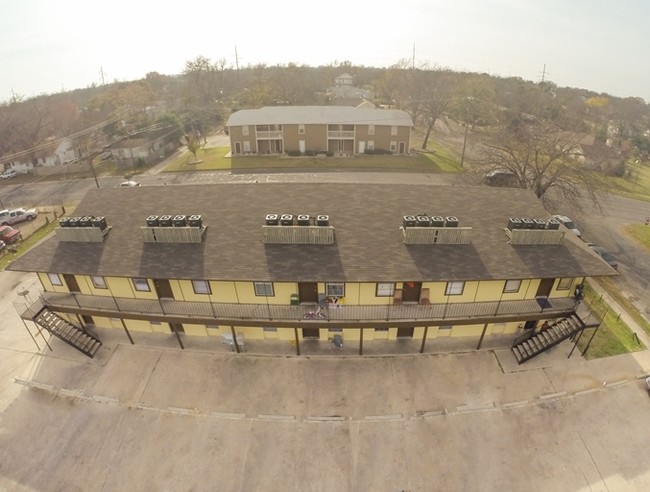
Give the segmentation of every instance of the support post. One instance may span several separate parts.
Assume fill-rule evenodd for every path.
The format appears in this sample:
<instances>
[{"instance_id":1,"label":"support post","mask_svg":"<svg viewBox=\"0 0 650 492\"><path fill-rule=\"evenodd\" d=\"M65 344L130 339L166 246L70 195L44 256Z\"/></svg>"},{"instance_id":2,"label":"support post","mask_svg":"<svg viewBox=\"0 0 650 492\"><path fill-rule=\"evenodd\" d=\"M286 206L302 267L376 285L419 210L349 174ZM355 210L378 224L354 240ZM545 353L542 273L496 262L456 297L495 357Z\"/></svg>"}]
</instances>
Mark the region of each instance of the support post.
<instances>
[{"instance_id":1,"label":"support post","mask_svg":"<svg viewBox=\"0 0 650 492\"><path fill-rule=\"evenodd\" d=\"M296 349L296 355L299 356L301 355L300 348L299 336L297 327L294 327L294 333Z\"/></svg>"},{"instance_id":2,"label":"support post","mask_svg":"<svg viewBox=\"0 0 650 492\"><path fill-rule=\"evenodd\" d=\"M426 338L427 340L428 330L428 326L425 326L420 350L421 355L423 353L424 353Z\"/></svg>"},{"instance_id":3,"label":"support post","mask_svg":"<svg viewBox=\"0 0 650 492\"><path fill-rule=\"evenodd\" d=\"M364 327L360 328L360 337L359 350L359 354L360 356L363 355L363 345Z\"/></svg>"},{"instance_id":4,"label":"support post","mask_svg":"<svg viewBox=\"0 0 650 492\"><path fill-rule=\"evenodd\" d=\"M489 324L485 323L476 349L477 351L481 348L483 340L487 330L488 325Z\"/></svg>"},{"instance_id":5,"label":"support post","mask_svg":"<svg viewBox=\"0 0 650 492\"><path fill-rule=\"evenodd\" d=\"M571 350L567 357L569 359L577 346L581 337L584 332L584 329L582 329L579 334L575 339L575 341Z\"/></svg>"},{"instance_id":6,"label":"support post","mask_svg":"<svg viewBox=\"0 0 650 492\"><path fill-rule=\"evenodd\" d=\"M21 320L26 329L36 346L38 351L40 352L40 347L37 342L35 338L29 329L24 319L21 318Z\"/></svg>"},{"instance_id":7,"label":"support post","mask_svg":"<svg viewBox=\"0 0 650 492\"><path fill-rule=\"evenodd\" d=\"M234 345L237 353L241 353L240 348L238 344L235 331L234 326L230 326Z\"/></svg>"},{"instance_id":8,"label":"support post","mask_svg":"<svg viewBox=\"0 0 650 492\"><path fill-rule=\"evenodd\" d=\"M586 354L589 348L592 341L595 336L598 329L601 326L602 322L598 324L598 325L595 329L586 346L584 350L581 354L584 357Z\"/></svg>"},{"instance_id":9,"label":"support post","mask_svg":"<svg viewBox=\"0 0 650 492\"><path fill-rule=\"evenodd\" d=\"M176 329L174 323L170 323L170 327L172 331L175 335L182 350L184 348L180 335Z\"/></svg>"},{"instance_id":10,"label":"support post","mask_svg":"<svg viewBox=\"0 0 650 492\"><path fill-rule=\"evenodd\" d=\"M123 318L120 318L121 323L126 334L129 339L131 344L134 345L134 342L132 338Z\"/></svg>"}]
</instances>

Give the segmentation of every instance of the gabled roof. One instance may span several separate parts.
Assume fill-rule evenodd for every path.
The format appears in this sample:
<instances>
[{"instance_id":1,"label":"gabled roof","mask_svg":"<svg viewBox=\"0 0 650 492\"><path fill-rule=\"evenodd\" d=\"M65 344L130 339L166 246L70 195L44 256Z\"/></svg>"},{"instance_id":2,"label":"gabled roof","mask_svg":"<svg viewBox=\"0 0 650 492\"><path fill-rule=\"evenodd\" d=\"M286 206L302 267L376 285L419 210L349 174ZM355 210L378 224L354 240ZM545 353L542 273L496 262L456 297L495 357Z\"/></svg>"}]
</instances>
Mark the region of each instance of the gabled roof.
<instances>
[{"instance_id":1,"label":"gabled roof","mask_svg":"<svg viewBox=\"0 0 650 492\"><path fill-rule=\"evenodd\" d=\"M567 231L563 244L511 246L504 230L510 217L550 218L531 191L485 187L450 187L423 185L357 184L229 184L97 189L88 191L73 215L105 216L112 229L101 243L60 242L54 235L19 258L10 266L10 270L132 277L225 280L290 281L363 281L378 282L514 279L612 275L617 273ZM327 245L263 244L262 226L268 213L327 214L335 231L335 244ZM401 229L403 215L424 213L431 215L458 216L461 227L472 227L470 244L452 245L404 245ZM141 229L149 215L200 214L207 229L202 244L144 244Z\"/></svg>"},{"instance_id":2,"label":"gabled roof","mask_svg":"<svg viewBox=\"0 0 650 492\"><path fill-rule=\"evenodd\" d=\"M390 110L348 107L349 106L279 106L248 110L241 110L231 114L225 126L284 124L367 124L412 127L413 123L409 114L400 110Z\"/></svg>"}]
</instances>

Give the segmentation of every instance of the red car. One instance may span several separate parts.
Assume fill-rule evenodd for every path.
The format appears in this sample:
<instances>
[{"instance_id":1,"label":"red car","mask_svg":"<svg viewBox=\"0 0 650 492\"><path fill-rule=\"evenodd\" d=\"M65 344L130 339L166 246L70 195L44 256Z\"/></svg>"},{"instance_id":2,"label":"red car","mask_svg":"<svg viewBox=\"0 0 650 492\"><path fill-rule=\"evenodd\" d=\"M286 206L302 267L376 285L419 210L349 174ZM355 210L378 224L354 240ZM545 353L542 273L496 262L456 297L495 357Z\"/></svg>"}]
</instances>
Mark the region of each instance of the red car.
<instances>
[{"instance_id":1,"label":"red car","mask_svg":"<svg viewBox=\"0 0 650 492\"><path fill-rule=\"evenodd\" d=\"M5 242L7 244L13 244L17 242L22 240L22 235L20 230L13 229L12 227L4 225L6 226L0 226L0 240Z\"/></svg>"}]
</instances>

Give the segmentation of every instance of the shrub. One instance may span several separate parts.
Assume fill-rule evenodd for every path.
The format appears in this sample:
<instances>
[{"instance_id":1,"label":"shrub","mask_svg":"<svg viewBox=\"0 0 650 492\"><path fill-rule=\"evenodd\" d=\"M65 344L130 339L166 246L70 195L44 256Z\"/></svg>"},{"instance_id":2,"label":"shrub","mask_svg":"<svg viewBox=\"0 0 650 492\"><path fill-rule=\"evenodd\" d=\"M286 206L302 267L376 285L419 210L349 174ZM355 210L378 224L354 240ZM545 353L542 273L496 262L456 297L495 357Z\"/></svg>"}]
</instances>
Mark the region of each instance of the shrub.
<instances>
[{"instance_id":1,"label":"shrub","mask_svg":"<svg viewBox=\"0 0 650 492\"><path fill-rule=\"evenodd\" d=\"M291 157L296 157L301 156L301 152L298 150L289 150L288 152L287 150L287 155Z\"/></svg>"},{"instance_id":2,"label":"shrub","mask_svg":"<svg viewBox=\"0 0 650 492\"><path fill-rule=\"evenodd\" d=\"M327 151L326 154L327 157L332 157L334 154L334 152L332 151Z\"/></svg>"},{"instance_id":3,"label":"shrub","mask_svg":"<svg viewBox=\"0 0 650 492\"><path fill-rule=\"evenodd\" d=\"M310 156L311 157L316 156L316 151L312 150L306 150L305 153L306 156Z\"/></svg>"}]
</instances>

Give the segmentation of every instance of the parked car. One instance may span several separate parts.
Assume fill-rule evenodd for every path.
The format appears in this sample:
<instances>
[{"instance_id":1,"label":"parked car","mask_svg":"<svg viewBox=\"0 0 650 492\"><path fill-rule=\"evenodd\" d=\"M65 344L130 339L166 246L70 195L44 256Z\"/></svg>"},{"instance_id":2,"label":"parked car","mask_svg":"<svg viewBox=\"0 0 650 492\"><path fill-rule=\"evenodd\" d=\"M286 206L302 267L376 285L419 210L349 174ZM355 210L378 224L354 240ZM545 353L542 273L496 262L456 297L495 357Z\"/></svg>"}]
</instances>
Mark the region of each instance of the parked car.
<instances>
[{"instance_id":1,"label":"parked car","mask_svg":"<svg viewBox=\"0 0 650 492\"><path fill-rule=\"evenodd\" d=\"M513 187L518 186L518 182L516 174L512 171L499 169L495 169L487 172L484 177L486 184L493 186L498 186Z\"/></svg>"},{"instance_id":2,"label":"parked car","mask_svg":"<svg viewBox=\"0 0 650 492\"><path fill-rule=\"evenodd\" d=\"M138 187L142 185L138 182L130 180L126 180L128 181L124 181L117 186L120 187Z\"/></svg>"},{"instance_id":3,"label":"parked car","mask_svg":"<svg viewBox=\"0 0 650 492\"><path fill-rule=\"evenodd\" d=\"M600 246L596 245L592 243L587 243L587 246L593 250L597 254L613 268L617 270L618 268L618 260L608 251L604 248Z\"/></svg>"},{"instance_id":4,"label":"parked car","mask_svg":"<svg viewBox=\"0 0 650 492\"><path fill-rule=\"evenodd\" d=\"M14 178L17 174L16 170L15 169L11 169L9 170L5 170L0 176L1 179L7 179Z\"/></svg>"},{"instance_id":5,"label":"parked car","mask_svg":"<svg viewBox=\"0 0 650 492\"><path fill-rule=\"evenodd\" d=\"M581 237L581 232L576 225L569 217L562 215L553 215L553 218L557 220L567 228L570 230L579 237Z\"/></svg>"},{"instance_id":6,"label":"parked car","mask_svg":"<svg viewBox=\"0 0 650 492\"><path fill-rule=\"evenodd\" d=\"M0 211L0 225L10 225L21 222L34 220L37 216L38 212L35 208L29 209L19 208L9 210L4 210Z\"/></svg>"},{"instance_id":7,"label":"parked car","mask_svg":"<svg viewBox=\"0 0 650 492\"><path fill-rule=\"evenodd\" d=\"M7 244L13 244L22 240L22 234L20 230L13 229L13 228L7 225L2 225L0 228L0 240Z\"/></svg>"}]
</instances>

